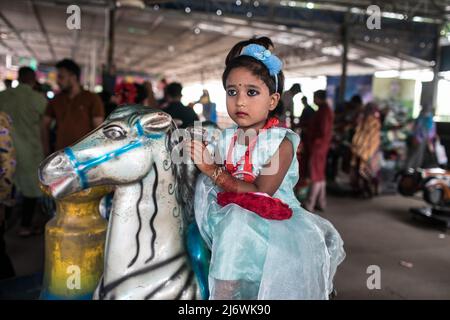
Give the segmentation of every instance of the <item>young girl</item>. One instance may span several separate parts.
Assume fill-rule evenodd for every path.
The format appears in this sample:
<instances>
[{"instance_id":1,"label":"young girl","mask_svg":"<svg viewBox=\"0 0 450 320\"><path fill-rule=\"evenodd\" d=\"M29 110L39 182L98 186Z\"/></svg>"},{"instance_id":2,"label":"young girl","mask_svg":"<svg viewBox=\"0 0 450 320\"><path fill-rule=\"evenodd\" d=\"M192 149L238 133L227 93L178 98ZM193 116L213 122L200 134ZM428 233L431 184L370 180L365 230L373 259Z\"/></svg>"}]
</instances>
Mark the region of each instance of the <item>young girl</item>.
<instances>
[{"instance_id":1,"label":"young girl","mask_svg":"<svg viewBox=\"0 0 450 320\"><path fill-rule=\"evenodd\" d=\"M333 290L332 281L337 267L344 258L343 243L338 233L329 222L302 209L293 192L298 179L298 163L295 155L300 138L290 129L276 127L277 119L270 117L280 98L284 84L284 77L281 69L282 63L270 50L273 46L269 38L261 38L238 43L230 52L222 78L227 97L226 101L228 113L237 125L223 131L217 150L218 155L211 155L200 141L190 141L191 157L203 174L198 179L195 195L195 216L201 233L212 252L209 277L210 299L327 299ZM220 158L223 165L216 164L212 157Z\"/></svg>"}]
</instances>

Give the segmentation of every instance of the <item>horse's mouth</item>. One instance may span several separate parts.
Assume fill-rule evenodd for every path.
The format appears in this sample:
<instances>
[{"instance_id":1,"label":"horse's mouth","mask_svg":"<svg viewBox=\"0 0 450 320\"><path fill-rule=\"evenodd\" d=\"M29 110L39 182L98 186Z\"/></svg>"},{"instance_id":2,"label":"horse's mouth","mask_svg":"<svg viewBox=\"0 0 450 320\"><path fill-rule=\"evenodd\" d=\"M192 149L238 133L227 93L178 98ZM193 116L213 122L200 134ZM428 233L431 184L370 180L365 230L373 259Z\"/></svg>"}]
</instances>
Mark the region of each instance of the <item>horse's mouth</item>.
<instances>
[{"instance_id":1,"label":"horse's mouth","mask_svg":"<svg viewBox=\"0 0 450 320\"><path fill-rule=\"evenodd\" d=\"M62 186L63 186L68 179L68 177L62 177L54 181L48 185L49 188L51 193L53 194Z\"/></svg>"},{"instance_id":2,"label":"horse's mouth","mask_svg":"<svg viewBox=\"0 0 450 320\"><path fill-rule=\"evenodd\" d=\"M78 184L75 180L77 179L70 175L65 176L61 177L55 179L50 182L45 182L41 180L41 189L44 193L57 199L64 197L72 193L79 191Z\"/></svg>"},{"instance_id":3,"label":"horse's mouth","mask_svg":"<svg viewBox=\"0 0 450 320\"><path fill-rule=\"evenodd\" d=\"M60 198L71 193L78 190L79 186L77 177L69 161L63 152L57 152L43 161L39 169L39 179L42 185L41 189L47 194L55 198Z\"/></svg>"}]
</instances>

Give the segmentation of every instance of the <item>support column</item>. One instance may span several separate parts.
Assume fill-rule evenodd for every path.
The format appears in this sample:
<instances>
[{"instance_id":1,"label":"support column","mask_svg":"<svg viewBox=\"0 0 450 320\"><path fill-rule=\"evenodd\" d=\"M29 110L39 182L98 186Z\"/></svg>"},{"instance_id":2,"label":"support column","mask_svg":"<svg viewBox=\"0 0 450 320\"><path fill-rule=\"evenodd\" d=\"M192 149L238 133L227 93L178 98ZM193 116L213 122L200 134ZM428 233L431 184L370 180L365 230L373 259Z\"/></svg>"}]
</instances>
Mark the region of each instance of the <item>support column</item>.
<instances>
[{"instance_id":1,"label":"support column","mask_svg":"<svg viewBox=\"0 0 450 320\"><path fill-rule=\"evenodd\" d=\"M342 69L340 81L339 91L338 104L340 104L344 103L345 99L346 81L347 74L348 54L348 13L347 13L344 19L343 26L342 24L341 31L341 35L343 48L342 57L342 63L341 65Z\"/></svg>"},{"instance_id":2,"label":"support column","mask_svg":"<svg viewBox=\"0 0 450 320\"><path fill-rule=\"evenodd\" d=\"M114 58L114 49L115 27L115 15L116 9L114 5L113 7L109 9L108 14L108 30L107 35L108 33L107 60L106 67L107 73L112 74L113 70Z\"/></svg>"},{"instance_id":3,"label":"support column","mask_svg":"<svg viewBox=\"0 0 450 320\"><path fill-rule=\"evenodd\" d=\"M435 59L434 57L435 64L433 68L434 78L433 76L432 87L432 110L433 114L435 113L437 106L437 94L438 88L439 74L439 70L441 62L441 53L440 36L441 38L440 32L442 28L442 24L437 27L437 32L435 42L434 49L435 47Z\"/></svg>"},{"instance_id":4,"label":"support column","mask_svg":"<svg viewBox=\"0 0 450 320\"><path fill-rule=\"evenodd\" d=\"M97 67L97 43L95 40L91 47L90 64L90 70L89 83L90 91L94 91L96 83Z\"/></svg>"}]
</instances>

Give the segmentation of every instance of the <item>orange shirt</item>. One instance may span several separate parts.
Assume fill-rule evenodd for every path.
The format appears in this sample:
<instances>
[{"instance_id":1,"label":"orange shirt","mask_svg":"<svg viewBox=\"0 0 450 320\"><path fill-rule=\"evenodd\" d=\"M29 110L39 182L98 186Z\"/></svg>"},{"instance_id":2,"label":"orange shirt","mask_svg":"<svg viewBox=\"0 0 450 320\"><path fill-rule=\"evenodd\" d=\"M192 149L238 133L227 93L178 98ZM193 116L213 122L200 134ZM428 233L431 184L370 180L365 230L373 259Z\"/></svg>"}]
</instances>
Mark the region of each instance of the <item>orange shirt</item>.
<instances>
[{"instance_id":1,"label":"orange shirt","mask_svg":"<svg viewBox=\"0 0 450 320\"><path fill-rule=\"evenodd\" d=\"M54 99L49 102L45 114L46 115L56 120L56 142L55 149L59 150L72 144L94 129L93 118L98 117L104 117L104 109L103 104L99 96L88 91L83 90L73 98L69 98L68 94L62 93L56 95Z\"/></svg>"}]
</instances>

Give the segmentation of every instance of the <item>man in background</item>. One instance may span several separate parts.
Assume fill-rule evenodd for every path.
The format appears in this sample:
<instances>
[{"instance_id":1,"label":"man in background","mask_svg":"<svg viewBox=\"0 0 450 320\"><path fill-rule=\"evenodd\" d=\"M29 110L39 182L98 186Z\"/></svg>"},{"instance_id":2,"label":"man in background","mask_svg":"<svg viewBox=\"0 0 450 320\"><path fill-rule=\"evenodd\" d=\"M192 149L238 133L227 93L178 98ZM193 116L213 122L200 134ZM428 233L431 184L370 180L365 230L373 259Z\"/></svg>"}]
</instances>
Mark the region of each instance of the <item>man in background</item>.
<instances>
[{"instance_id":1,"label":"man in background","mask_svg":"<svg viewBox=\"0 0 450 320\"><path fill-rule=\"evenodd\" d=\"M19 231L20 236L29 236L33 234L32 223L33 216L36 208L38 198L42 196L39 186L37 171L40 163L44 157L42 144L40 134L40 123L44 114L47 102L43 95L32 89L36 84L36 79L35 72L30 67L21 67L18 72L18 86L0 93L0 110L8 114L12 120L12 140L16 150L16 171L14 179L15 185L23 196L22 216L21 227Z\"/></svg>"},{"instance_id":2,"label":"man in background","mask_svg":"<svg viewBox=\"0 0 450 320\"><path fill-rule=\"evenodd\" d=\"M301 92L301 87L299 83L296 83L292 85L290 89L284 92L281 99L283 104L284 109L283 112L283 116L286 116L287 111L291 117L293 116L294 108L294 100L293 100L296 95Z\"/></svg>"},{"instance_id":3,"label":"man in background","mask_svg":"<svg viewBox=\"0 0 450 320\"><path fill-rule=\"evenodd\" d=\"M166 104L161 107L162 111L168 113L173 119L179 128L186 128L194 125L194 121L198 121L199 119L197 115L193 109L185 106L181 103L182 93L182 87L180 83L175 82L171 83L165 88Z\"/></svg>"},{"instance_id":4,"label":"man in background","mask_svg":"<svg viewBox=\"0 0 450 320\"><path fill-rule=\"evenodd\" d=\"M51 154L49 139L51 123L54 119L56 123L56 137L55 150L60 150L72 144L97 127L104 121L104 107L102 101L98 95L85 90L81 87L80 80L81 73L80 68L73 60L65 59L56 64L57 72L57 81L60 91L48 104L42 123L42 133L45 155Z\"/></svg>"}]
</instances>

